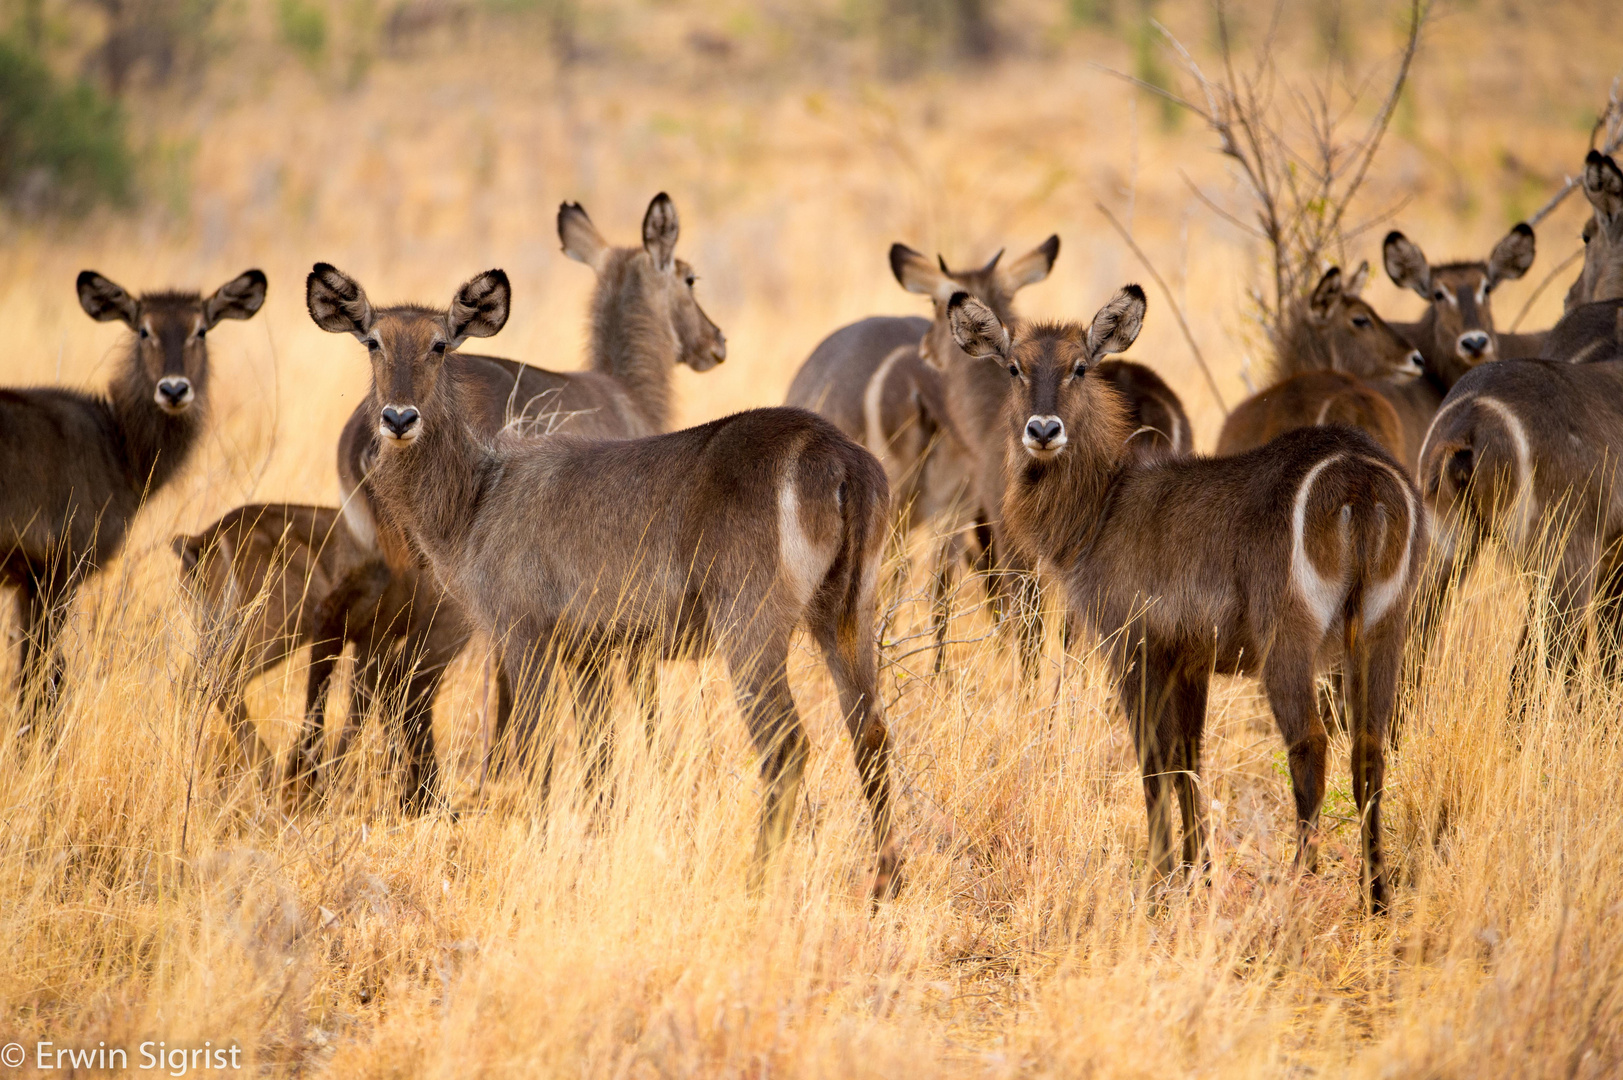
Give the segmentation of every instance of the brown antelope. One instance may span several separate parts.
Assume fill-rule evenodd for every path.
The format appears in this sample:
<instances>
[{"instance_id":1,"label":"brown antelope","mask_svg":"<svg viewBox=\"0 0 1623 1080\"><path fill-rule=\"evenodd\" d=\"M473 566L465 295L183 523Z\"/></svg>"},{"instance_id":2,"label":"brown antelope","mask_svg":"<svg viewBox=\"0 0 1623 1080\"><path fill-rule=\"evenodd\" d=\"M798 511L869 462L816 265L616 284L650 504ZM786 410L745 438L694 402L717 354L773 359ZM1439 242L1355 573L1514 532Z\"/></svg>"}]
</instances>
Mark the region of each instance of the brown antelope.
<instances>
[{"instance_id":1,"label":"brown antelope","mask_svg":"<svg viewBox=\"0 0 1623 1080\"><path fill-rule=\"evenodd\" d=\"M1398 464L1361 432L1335 427L1297 429L1238 457L1135 461L1122 454L1128 428L1119 398L1092 376L1100 357L1130 347L1141 326L1146 304L1142 289L1129 284L1102 308L1091 324L1035 324L1009 331L988 307L961 293L948 306L956 341L967 354L996 362L1013 388L1002 418L1008 482L1002 516L1009 536L1064 583L1071 610L1090 622L1105 642L1134 738L1145 787L1151 863L1163 877L1174 871L1169 789L1176 788L1183 813L1183 862L1199 868L1207 864L1204 812L1197 787L1209 676L1213 673L1260 675L1288 749L1298 825L1297 868L1315 868L1327 738L1315 704L1315 672L1339 653L1348 669L1354 794L1360 811L1364 884L1371 907L1383 912L1389 900L1380 842L1385 732L1392 719L1407 628L1407 607L1427 538L1418 495Z\"/></svg>"},{"instance_id":2,"label":"brown antelope","mask_svg":"<svg viewBox=\"0 0 1623 1080\"><path fill-rule=\"evenodd\" d=\"M516 728L521 755L539 754L543 791L550 779L554 734L544 701L555 663L564 659L592 689L576 704L590 759L589 778L600 779L609 760L609 726L600 685L605 658L616 651L661 656L717 652L726 659L743 716L761 756L767 786L751 879L758 886L767 858L786 836L808 748L786 680L791 633L804 623L823 651L845 712L880 854L875 896L889 895L896 887L899 855L892 836L887 736L876 692L874 596L890 496L879 462L825 420L800 409L758 409L667 435L624 440L498 432L493 438L469 419L476 407L452 358L465 339L494 335L507 319L511 291L504 273L492 270L465 283L444 312L415 306L374 309L359 284L327 264L317 264L307 282L307 302L317 326L362 340L371 356L372 388L367 404L380 432L379 456L368 483L377 509L406 534L462 608L499 644L522 718Z\"/></svg>"},{"instance_id":3,"label":"brown antelope","mask_svg":"<svg viewBox=\"0 0 1623 1080\"><path fill-rule=\"evenodd\" d=\"M500 358L453 352L446 363L463 387L468 419L488 438L509 425L530 433L559 431L604 438L628 438L658 433L669 426L671 375L678 363L703 373L725 360L725 337L697 303L693 267L674 255L680 223L672 200L662 192L651 201L643 219L641 246L619 247L608 245L579 204L563 203L556 223L564 254L593 268L598 280L591 301L586 371L555 372ZM362 402L351 415L340 437L337 462L346 524L364 545L384 555L392 572L407 579L411 596L405 652L418 658L411 685L427 699L407 706L407 751L416 776L434 777L431 704L443 672L467 644L472 628L419 565L401 530L378 518L366 478L377 458L379 442L376 412ZM632 672L645 712L651 713L655 674L650 667ZM497 744L511 707L510 689L498 668ZM416 801L425 805L431 792Z\"/></svg>"},{"instance_id":4,"label":"brown antelope","mask_svg":"<svg viewBox=\"0 0 1623 1080\"><path fill-rule=\"evenodd\" d=\"M25 708L40 695L48 713L60 699L65 666L56 639L77 588L123 547L130 524L145 499L177 476L196 445L205 420L210 372L206 335L223 319L248 319L260 309L267 291L265 274L251 269L206 297L190 292L155 292L136 297L100 274L85 270L77 278L77 294L85 312L98 321L121 320L133 333L104 396L60 388L0 390L0 538L6 548L0 582L15 590L19 649L18 695Z\"/></svg>"},{"instance_id":5,"label":"brown antelope","mask_svg":"<svg viewBox=\"0 0 1623 1080\"><path fill-rule=\"evenodd\" d=\"M1490 296L1502 281L1520 279L1533 264L1536 252L1535 234L1525 222L1516 224L1496 245L1486 260L1431 265L1421 249L1400 231L1389 232L1383 243L1383 261L1389 277L1396 286L1413 291L1429 304L1419 322L1391 324L1421 350L1426 368L1450 385L1477 364L1499 359L1538 356L1543 334L1510 335L1496 332Z\"/></svg>"},{"instance_id":6,"label":"brown antelope","mask_svg":"<svg viewBox=\"0 0 1623 1080\"><path fill-rule=\"evenodd\" d=\"M1260 446L1284 431L1297 427L1339 424L1362 428L1393 456L1403 461L1406 447L1400 417L1375 386L1400 387L1422 375L1421 354L1385 322L1359 295L1368 275L1367 261L1344 284L1339 266L1328 268L1307 300L1292 306L1279 333L1274 361L1275 382L1244 401L1226 418L1217 446L1218 455L1230 455Z\"/></svg>"},{"instance_id":7,"label":"brown antelope","mask_svg":"<svg viewBox=\"0 0 1623 1080\"><path fill-rule=\"evenodd\" d=\"M211 674L216 703L228 722L244 759L268 782L272 758L250 721L245 698L246 683L288 659L302 647L311 647L303 731L285 769L284 784L296 799L310 794L319 763L325 703L335 666L348 642L356 651L349 712L334 758L344 759L370 703L395 713L402 705L424 710L432 697L412 682L427 677L399 647L411 625L412 579L391 573L379 555L362 547L340 523L339 509L289 504L252 504L235 509L197 534L176 536L171 545L181 560L180 582L189 599L205 655L213 656L219 669ZM427 810L424 800L437 788L436 761L431 753L425 761L409 760L402 805L409 813ZM406 728L426 721L422 715L397 716ZM455 620L438 620L441 633L457 633ZM403 697L387 690L406 686Z\"/></svg>"},{"instance_id":8,"label":"brown antelope","mask_svg":"<svg viewBox=\"0 0 1623 1080\"><path fill-rule=\"evenodd\" d=\"M1585 245L1583 269L1566 296L1565 306L1568 313L1583 304L1623 298L1623 172L1612 157L1591 149L1586 158L1582 179L1585 193L1593 208L1592 216L1586 223L1582 234Z\"/></svg>"},{"instance_id":9,"label":"brown antelope","mask_svg":"<svg viewBox=\"0 0 1623 1080\"><path fill-rule=\"evenodd\" d=\"M1623 449L1623 354L1613 351L1584 364L1552 359L1505 361L1471 370L1450 392L1429 431L1421 459L1420 486L1437 522L1443 559L1421 608L1429 623L1450 579L1469 570L1485 538L1498 538L1525 569L1547 564L1551 579L1544 614L1551 644L1547 657L1551 668L1572 675L1587 638L1587 615L1598 596L1604 634L1615 649L1623 594L1623 480L1617 472ZM1529 661L1525 631L1513 682L1521 684ZM1587 314L1581 306L1561 321ZM1564 335L1559 322L1551 338Z\"/></svg>"}]
</instances>

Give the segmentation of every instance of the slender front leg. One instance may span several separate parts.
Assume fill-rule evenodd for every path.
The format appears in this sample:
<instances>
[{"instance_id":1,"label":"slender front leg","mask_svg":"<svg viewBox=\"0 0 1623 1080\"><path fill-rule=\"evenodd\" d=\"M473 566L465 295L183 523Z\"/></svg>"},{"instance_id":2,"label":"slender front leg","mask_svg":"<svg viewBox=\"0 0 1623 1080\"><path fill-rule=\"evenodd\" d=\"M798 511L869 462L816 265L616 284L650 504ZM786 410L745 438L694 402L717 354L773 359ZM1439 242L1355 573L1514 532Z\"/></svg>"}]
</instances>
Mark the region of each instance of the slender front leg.
<instances>
[{"instance_id":1,"label":"slender front leg","mask_svg":"<svg viewBox=\"0 0 1623 1080\"><path fill-rule=\"evenodd\" d=\"M760 757L765 790L755 849L747 881L752 895L759 895L763 889L767 865L787 836L794 817L799 786L810 747L787 684L787 640L748 642L730 641L727 656L736 699Z\"/></svg>"},{"instance_id":2,"label":"slender front leg","mask_svg":"<svg viewBox=\"0 0 1623 1080\"><path fill-rule=\"evenodd\" d=\"M1289 647L1283 631L1264 668L1263 679L1279 730L1286 744L1296 810L1298 847L1295 863L1296 871L1317 872L1319 841L1318 827L1325 786L1325 763L1328 737L1316 707L1312 657L1309 649Z\"/></svg>"},{"instance_id":3,"label":"slender front leg","mask_svg":"<svg viewBox=\"0 0 1623 1080\"><path fill-rule=\"evenodd\" d=\"M605 668L607 658L597 649L580 657L574 668L575 713L578 731L587 763L586 780L588 791L599 805L612 804L612 794L607 783L614 756L614 733L608 698L609 691Z\"/></svg>"},{"instance_id":4,"label":"slender front leg","mask_svg":"<svg viewBox=\"0 0 1623 1080\"><path fill-rule=\"evenodd\" d=\"M344 639L321 634L312 645L311 660L308 672L304 716L299 740L290 754L284 778L284 788L295 806L303 805L315 792L317 774L321 764L321 753L325 732L325 709L333 675L344 648Z\"/></svg>"},{"instance_id":5,"label":"slender front leg","mask_svg":"<svg viewBox=\"0 0 1623 1080\"><path fill-rule=\"evenodd\" d=\"M1180 743L1179 732L1169 729L1161 722L1166 714L1169 672L1165 663L1140 643L1136 648L1128 646L1119 662L1124 665L1124 673L1120 680L1120 698L1127 716L1140 768L1145 800L1148 829L1148 860L1154 874L1159 881L1170 878L1175 868L1171 834L1170 795L1173 787L1171 774L1174 758Z\"/></svg>"}]
</instances>

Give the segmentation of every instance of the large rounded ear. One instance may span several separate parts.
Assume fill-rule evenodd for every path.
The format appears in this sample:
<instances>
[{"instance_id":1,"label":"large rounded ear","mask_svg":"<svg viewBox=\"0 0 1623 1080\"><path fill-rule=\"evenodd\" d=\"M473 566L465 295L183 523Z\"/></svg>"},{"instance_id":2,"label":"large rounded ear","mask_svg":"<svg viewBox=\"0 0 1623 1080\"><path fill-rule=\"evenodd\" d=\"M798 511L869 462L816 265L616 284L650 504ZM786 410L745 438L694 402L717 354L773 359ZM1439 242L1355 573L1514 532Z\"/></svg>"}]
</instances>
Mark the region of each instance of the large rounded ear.
<instances>
[{"instance_id":1,"label":"large rounded ear","mask_svg":"<svg viewBox=\"0 0 1623 1080\"><path fill-rule=\"evenodd\" d=\"M1339 266L1331 266L1319 280L1309 298L1308 309L1311 316L1320 321L1328 319L1343 296L1342 274Z\"/></svg>"},{"instance_id":2,"label":"large rounded ear","mask_svg":"<svg viewBox=\"0 0 1623 1080\"><path fill-rule=\"evenodd\" d=\"M252 317L261 307L266 297L267 283L266 275L258 269L250 269L221 287L212 295L204 301L204 320L206 328L211 328L225 318L244 320Z\"/></svg>"},{"instance_id":3,"label":"large rounded ear","mask_svg":"<svg viewBox=\"0 0 1623 1080\"><path fill-rule=\"evenodd\" d=\"M1060 242L1057 234L1052 236L1024 255L1013 261L1002 269L1000 276L1004 288L1010 293L1028 285L1042 281L1049 275L1060 248Z\"/></svg>"},{"instance_id":4,"label":"large rounded ear","mask_svg":"<svg viewBox=\"0 0 1623 1080\"><path fill-rule=\"evenodd\" d=\"M950 298L947 309L947 316L953 337L959 348L973 358L992 357L1007 360L1010 349L1010 335L998 318L988 307L965 292L959 291Z\"/></svg>"},{"instance_id":5,"label":"large rounded ear","mask_svg":"<svg viewBox=\"0 0 1623 1080\"><path fill-rule=\"evenodd\" d=\"M597 270L603 258L611 248L590 220L584 209L578 203L567 202L560 204L557 218L557 229L563 252L569 257Z\"/></svg>"},{"instance_id":6,"label":"large rounded ear","mask_svg":"<svg viewBox=\"0 0 1623 1080\"><path fill-rule=\"evenodd\" d=\"M1523 276L1534 262L1536 251L1535 235L1531 227L1525 222L1518 222L1494 248L1489 258L1487 280L1490 288L1501 281L1517 279Z\"/></svg>"},{"instance_id":7,"label":"large rounded ear","mask_svg":"<svg viewBox=\"0 0 1623 1080\"><path fill-rule=\"evenodd\" d=\"M1390 279L1401 288L1411 289L1428 301L1432 301L1429 263L1420 248L1399 231L1394 230L1388 234L1383 243L1383 262Z\"/></svg>"},{"instance_id":8,"label":"large rounded ear","mask_svg":"<svg viewBox=\"0 0 1623 1080\"><path fill-rule=\"evenodd\" d=\"M1135 341L1141 329L1147 306L1146 294L1138 284L1127 284L1095 314L1088 332L1088 348L1090 360L1127 350Z\"/></svg>"},{"instance_id":9,"label":"large rounded ear","mask_svg":"<svg viewBox=\"0 0 1623 1080\"><path fill-rule=\"evenodd\" d=\"M1586 195L1598 214L1608 223L1623 213L1623 172L1612 157L1592 149L1586 157L1583 180Z\"/></svg>"},{"instance_id":10,"label":"large rounded ear","mask_svg":"<svg viewBox=\"0 0 1623 1080\"><path fill-rule=\"evenodd\" d=\"M643 245L659 272L668 272L674 264L674 251L679 235L679 221L674 204L666 193L662 192L653 197L646 212L642 227Z\"/></svg>"},{"instance_id":11,"label":"large rounded ear","mask_svg":"<svg viewBox=\"0 0 1623 1080\"><path fill-rule=\"evenodd\" d=\"M96 272L85 270L78 275L76 286L79 299L82 307L90 317L98 321L121 320L132 329L136 327L137 304L133 297L120 286Z\"/></svg>"},{"instance_id":12,"label":"large rounded ear","mask_svg":"<svg viewBox=\"0 0 1623 1080\"><path fill-rule=\"evenodd\" d=\"M1342 294L1349 299L1357 298L1368 281L1370 270L1368 260L1362 260L1357 268L1341 288Z\"/></svg>"},{"instance_id":13,"label":"large rounded ear","mask_svg":"<svg viewBox=\"0 0 1623 1080\"><path fill-rule=\"evenodd\" d=\"M447 330L454 349L469 337L489 337L500 331L509 317L511 296L510 282L503 270L493 269L476 276L461 287L451 302L447 317Z\"/></svg>"},{"instance_id":14,"label":"large rounded ear","mask_svg":"<svg viewBox=\"0 0 1623 1080\"><path fill-rule=\"evenodd\" d=\"M360 284L330 264L317 262L307 279L307 308L316 325L331 333L349 333L361 340L369 333L375 322L375 314Z\"/></svg>"},{"instance_id":15,"label":"large rounded ear","mask_svg":"<svg viewBox=\"0 0 1623 1080\"><path fill-rule=\"evenodd\" d=\"M928 296L940 302L948 302L961 288L947 273L944 266L939 269L933 265L920 253L900 243L894 243L889 252L889 261L894 275L903 288L910 292Z\"/></svg>"}]
</instances>

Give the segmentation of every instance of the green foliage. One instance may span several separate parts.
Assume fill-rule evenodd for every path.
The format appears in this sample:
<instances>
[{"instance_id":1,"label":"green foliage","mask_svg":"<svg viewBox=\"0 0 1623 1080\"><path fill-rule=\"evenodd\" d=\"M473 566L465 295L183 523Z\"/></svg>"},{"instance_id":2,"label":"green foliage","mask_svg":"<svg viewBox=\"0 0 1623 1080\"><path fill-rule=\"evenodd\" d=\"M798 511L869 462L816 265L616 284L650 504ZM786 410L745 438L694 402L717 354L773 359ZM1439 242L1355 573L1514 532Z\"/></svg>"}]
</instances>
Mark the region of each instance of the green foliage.
<instances>
[{"instance_id":1,"label":"green foliage","mask_svg":"<svg viewBox=\"0 0 1623 1080\"><path fill-rule=\"evenodd\" d=\"M1134 76L1144 83L1167 90L1171 90L1171 75L1160 53L1160 33L1152 24L1153 13L1151 0L1140 0L1141 16L1134 38ZM1157 97L1160 127L1165 131L1174 131L1181 125L1182 109L1164 97Z\"/></svg>"},{"instance_id":2,"label":"green foliage","mask_svg":"<svg viewBox=\"0 0 1623 1080\"><path fill-rule=\"evenodd\" d=\"M1073 24L1109 26L1115 23L1115 0L1068 0L1067 5L1068 14Z\"/></svg>"},{"instance_id":3,"label":"green foliage","mask_svg":"<svg viewBox=\"0 0 1623 1080\"><path fill-rule=\"evenodd\" d=\"M322 57L326 49L328 34L326 13L318 6L305 0L279 0L277 11L279 29L282 40L308 62L314 63Z\"/></svg>"},{"instance_id":4,"label":"green foliage","mask_svg":"<svg viewBox=\"0 0 1623 1080\"><path fill-rule=\"evenodd\" d=\"M64 83L29 46L12 39L0 39L0 198L26 212L50 211L78 212L100 201L125 202L133 192L134 160L128 145L122 110L85 82Z\"/></svg>"}]
</instances>

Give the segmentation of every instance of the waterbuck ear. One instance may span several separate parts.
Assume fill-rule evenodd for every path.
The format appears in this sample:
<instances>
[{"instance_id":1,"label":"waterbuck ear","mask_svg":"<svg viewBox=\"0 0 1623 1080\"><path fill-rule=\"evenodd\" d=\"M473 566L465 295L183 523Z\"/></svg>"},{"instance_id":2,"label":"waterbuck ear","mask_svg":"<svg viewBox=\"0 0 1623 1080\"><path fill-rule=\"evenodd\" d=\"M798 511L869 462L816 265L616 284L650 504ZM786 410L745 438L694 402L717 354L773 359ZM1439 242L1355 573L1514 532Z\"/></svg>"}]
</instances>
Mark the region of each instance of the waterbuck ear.
<instances>
[{"instance_id":1,"label":"waterbuck ear","mask_svg":"<svg viewBox=\"0 0 1623 1080\"><path fill-rule=\"evenodd\" d=\"M1052 236L1002 269L999 279L1010 294L1028 285L1043 281L1049 274L1059 251L1060 243L1058 235Z\"/></svg>"},{"instance_id":2,"label":"waterbuck ear","mask_svg":"<svg viewBox=\"0 0 1623 1080\"><path fill-rule=\"evenodd\" d=\"M1517 279L1523 276L1534 262L1536 251L1535 235L1531 227L1524 221L1516 224L1494 248L1489 258L1487 280L1490 287L1497 285L1500 281Z\"/></svg>"},{"instance_id":3,"label":"waterbuck ear","mask_svg":"<svg viewBox=\"0 0 1623 1080\"><path fill-rule=\"evenodd\" d=\"M1310 296L1308 304L1309 313L1321 322L1329 317L1344 294L1340 266L1331 266L1320 279Z\"/></svg>"},{"instance_id":4,"label":"waterbuck ear","mask_svg":"<svg viewBox=\"0 0 1623 1080\"><path fill-rule=\"evenodd\" d=\"M660 192L651 201L645 215L642 227L643 245L659 272L669 272L674 260L674 251L679 235L679 222L675 205L666 193Z\"/></svg>"},{"instance_id":5,"label":"waterbuck ear","mask_svg":"<svg viewBox=\"0 0 1623 1080\"><path fill-rule=\"evenodd\" d=\"M1370 270L1368 260L1363 260L1347 281L1341 286L1341 291L1344 296L1351 299L1358 297L1368 281Z\"/></svg>"},{"instance_id":6,"label":"waterbuck ear","mask_svg":"<svg viewBox=\"0 0 1623 1080\"><path fill-rule=\"evenodd\" d=\"M85 270L78 275L76 286L79 299L82 307L90 317L98 321L121 320L132 329L136 328L137 302L122 287L94 271Z\"/></svg>"},{"instance_id":7,"label":"waterbuck ear","mask_svg":"<svg viewBox=\"0 0 1623 1080\"><path fill-rule=\"evenodd\" d=\"M377 319L364 291L358 282L330 264L317 262L307 278L307 308L315 324L330 333L349 333L362 340L370 331Z\"/></svg>"},{"instance_id":8,"label":"waterbuck ear","mask_svg":"<svg viewBox=\"0 0 1623 1080\"><path fill-rule=\"evenodd\" d=\"M204 302L203 309L205 327L212 328L221 320L227 318L243 320L251 318L260 309L266 297L267 283L266 275L258 269L250 269L221 287Z\"/></svg>"},{"instance_id":9,"label":"waterbuck ear","mask_svg":"<svg viewBox=\"0 0 1623 1080\"><path fill-rule=\"evenodd\" d=\"M1429 262L1419 247L1399 231L1394 230L1388 234L1383 243L1383 258L1385 269L1393 283L1400 287L1413 290L1429 302L1432 298Z\"/></svg>"},{"instance_id":10,"label":"waterbuck ear","mask_svg":"<svg viewBox=\"0 0 1623 1080\"><path fill-rule=\"evenodd\" d=\"M889 260L894 275L903 288L911 292L931 297L939 302L948 302L961 287L948 275L943 261L941 269L933 265L920 253L900 243L894 243L889 252Z\"/></svg>"},{"instance_id":11,"label":"waterbuck ear","mask_svg":"<svg viewBox=\"0 0 1623 1080\"><path fill-rule=\"evenodd\" d=\"M598 269L604 256L611 250L610 246L598 231L579 203L565 202L560 205L557 217L557 229L563 252L569 257L594 269Z\"/></svg>"},{"instance_id":12,"label":"waterbuck ear","mask_svg":"<svg viewBox=\"0 0 1623 1080\"><path fill-rule=\"evenodd\" d=\"M189 572L195 568L200 558L200 551L202 544L202 538L189 536L185 534L176 534L171 541L171 548L181 561L183 571Z\"/></svg>"},{"instance_id":13,"label":"waterbuck ear","mask_svg":"<svg viewBox=\"0 0 1623 1080\"><path fill-rule=\"evenodd\" d=\"M1583 180L1586 195L1598 214L1608 223L1623 213L1623 172L1612 157L1592 149L1586 157Z\"/></svg>"},{"instance_id":14,"label":"waterbuck ear","mask_svg":"<svg viewBox=\"0 0 1623 1080\"><path fill-rule=\"evenodd\" d=\"M463 285L452 300L447 316L446 328L454 349L469 337L490 337L500 331L507 321L510 312L511 290L508 278L503 270L493 269L480 274Z\"/></svg>"},{"instance_id":15,"label":"waterbuck ear","mask_svg":"<svg viewBox=\"0 0 1623 1080\"><path fill-rule=\"evenodd\" d=\"M952 293L952 299L947 302L947 325L952 326L952 339L958 343L958 347L973 357L997 357L1000 361L1009 359L1009 332L987 306L964 291Z\"/></svg>"},{"instance_id":16,"label":"waterbuck ear","mask_svg":"<svg viewBox=\"0 0 1623 1080\"><path fill-rule=\"evenodd\" d=\"M1088 330L1088 348L1090 361L1107 355L1124 352L1133 344L1141 330L1147 306L1146 294L1138 284L1127 284L1098 311Z\"/></svg>"}]
</instances>

